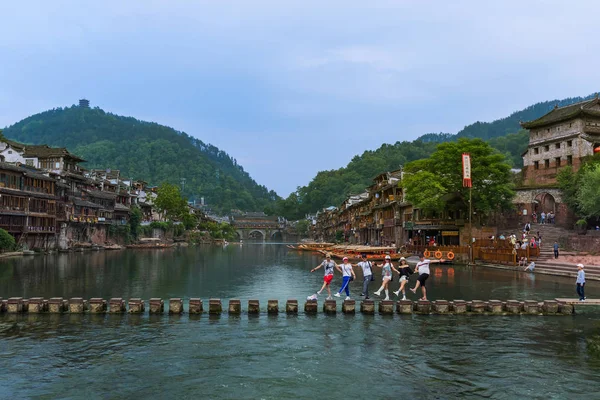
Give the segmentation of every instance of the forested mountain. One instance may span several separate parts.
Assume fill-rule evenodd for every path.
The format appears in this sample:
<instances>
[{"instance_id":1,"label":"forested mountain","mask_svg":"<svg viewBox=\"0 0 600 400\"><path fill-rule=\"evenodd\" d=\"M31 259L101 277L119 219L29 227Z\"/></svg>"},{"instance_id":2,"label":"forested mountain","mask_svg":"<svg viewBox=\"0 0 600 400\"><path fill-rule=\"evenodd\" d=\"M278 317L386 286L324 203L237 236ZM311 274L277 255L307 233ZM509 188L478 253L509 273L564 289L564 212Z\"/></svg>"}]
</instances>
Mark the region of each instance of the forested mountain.
<instances>
[{"instance_id":1,"label":"forested mountain","mask_svg":"<svg viewBox=\"0 0 600 400\"><path fill-rule=\"evenodd\" d=\"M279 199L276 193L256 183L232 157L215 147L166 126L108 113L98 108L71 107L57 108L31 116L5 129L3 133L6 138L25 143L65 147L71 152L88 161L83 166L87 168L108 168L121 170L122 176L140 179L156 185L166 181L179 185L182 178L186 179L183 195L191 199L204 198L213 209L228 211L233 208L251 211L262 210Z\"/></svg>"},{"instance_id":2,"label":"forested mountain","mask_svg":"<svg viewBox=\"0 0 600 400\"><path fill-rule=\"evenodd\" d=\"M594 94L586 97L577 97L538 103L516 112L507 117L491 122L477 122L467 126L456 134L442 133L430 133L423 135L413 142L397 142L393 144L384 144L375 151L365 151L361 156L355 156L347 166L336 170L319 172L307 186L300 187L286 199L277 202L277 212L287 216L299 217L307 213L311 213L331 205L339 206L349 195L361 193L368 186L372 184L372 179L380 173L397 169L408 162L429 157L440 143L465 138L480 138L489 142L491 146L504 154L511 165L516 168L522 167L522 153L526 150L529 139L528 131L521 129L518 122L536 119L549 112L556 104L560 107L592 98Z\"/></svg>"}]
</instances>

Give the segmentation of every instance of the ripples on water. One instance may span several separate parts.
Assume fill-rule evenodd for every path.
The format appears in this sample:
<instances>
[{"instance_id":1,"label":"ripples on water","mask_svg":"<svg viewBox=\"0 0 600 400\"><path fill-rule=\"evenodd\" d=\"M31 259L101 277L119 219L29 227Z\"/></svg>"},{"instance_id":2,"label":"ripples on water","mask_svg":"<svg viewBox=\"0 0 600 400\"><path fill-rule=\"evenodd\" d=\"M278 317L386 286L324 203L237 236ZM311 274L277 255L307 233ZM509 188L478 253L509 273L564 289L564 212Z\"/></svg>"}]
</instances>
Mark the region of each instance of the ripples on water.
<instances>
[{"instance_id":1,"label":"ripples on water","mask_svg":"<svg viewBox=\"0 0 600 400\"><path fill-rule=\"evenodd\" d=\"M0 317L0 367L3 372L0 398L237 398L293 399L304 398L415 398L419 399L488 398L510 399L525 398L595 398L599 384L600 360L589 351L586 340L597 328L597 314L587 313L571 317L414 316L302 315L294 316L210 316L90 315L4 315ZM265 248L255 252L237 249L199 255L192 252L125 255L94 264L79 257L51 262L38 260L1 266L5 278L0 284L4 298L21 291L48 297L59 288L64 296L91 297L93 292L104 297L199 296L209 292L225 298L260 298L263 309L268 298L279 298L282 307L287 297L302 299L317 288L323 276L305 272L318 262L318 257ZM570 279L524 275L491 270L475 271L456 267L451 277L447 269L432 273L432 298L544 298L566 296L573 286ZM58 273L68 284L54 284Z\"/></svg>"}]
</instances>

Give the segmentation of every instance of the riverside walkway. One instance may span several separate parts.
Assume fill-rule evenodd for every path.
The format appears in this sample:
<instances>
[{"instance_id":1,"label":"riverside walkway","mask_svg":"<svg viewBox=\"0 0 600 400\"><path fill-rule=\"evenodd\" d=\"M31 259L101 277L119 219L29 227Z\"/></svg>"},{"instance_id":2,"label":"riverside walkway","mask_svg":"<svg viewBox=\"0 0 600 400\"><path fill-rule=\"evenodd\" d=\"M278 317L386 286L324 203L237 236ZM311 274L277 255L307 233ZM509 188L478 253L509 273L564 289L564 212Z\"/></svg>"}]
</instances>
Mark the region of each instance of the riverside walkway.
<instances>
[{"instance_id":1,"label":"riverside walkway","mask_svg":"<svg viewBox=\"0 0 600 400\"><path fill-rule=\"evenodd\" d=\"M539 301L535 300L509 300L505 301L495 300L484 301L480 300L452 300L419 301L403 300L396 301L384 300L376 302L372 300L360 300L360 312L368 315L377 312L382 315L405 314L444 314L467 315L477 314L490 315L569 315L575 313L575 307L600 305L600 299L589 299L583 302L573 299L559 298L559 299ZM32 314L58 314L62 313L79 314L87 313L92 314L143 314L148 310L149 314L165 314L165 300L158 298L152 298L147 302L139 298L132 298L127 301L121 298L112 298L108 301L101 298L92 298L88 300L79 297L67 299L59 297L47 299L36 297L25 299L18 296L3 300L0 297L0 313L17 314L27 313ZM182 298L170 298L167 309L169 314L201 314L206 312L210 315L219 315L225 312L231 315L242 315L242 305L240 299L230 299L225 310L221 299L210 299L206 310L202 298L189 298L186 308ZM279 300L267 300L266 314L276 315L283 311L287 314L298 314L299 310L298 300L290 299L285 302L285 307L280 311ZM315 300L306 300L303 308L305 314L318 314L320 304ZM337 314L338 308L336 300L327 300L322 303L322 311L326 314ZM262 311L258 300L248 300L245 313L259 315ZM342 302L341 311L345 314L356 314L356 300L346 300Z\"/></svg>"}]
</instances>

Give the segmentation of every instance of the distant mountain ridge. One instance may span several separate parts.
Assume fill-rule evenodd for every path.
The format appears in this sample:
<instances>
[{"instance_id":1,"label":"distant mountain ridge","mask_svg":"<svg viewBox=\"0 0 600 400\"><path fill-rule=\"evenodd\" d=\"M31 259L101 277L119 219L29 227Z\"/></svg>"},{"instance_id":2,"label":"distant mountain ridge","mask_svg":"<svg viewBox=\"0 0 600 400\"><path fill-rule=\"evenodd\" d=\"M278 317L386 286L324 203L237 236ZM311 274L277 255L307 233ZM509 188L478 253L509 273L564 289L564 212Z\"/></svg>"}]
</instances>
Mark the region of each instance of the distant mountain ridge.
<instances>
[{"instance_id":1,"label":"distant mountain ridge","mask_svg":"<svg viewBox=\"0 0 600 400\"><path fill-rule=\"evenodd\" d=\"M482 122L478 121L465 127L455 134L445 133L431 133L423 135L416 139L426 142L440 142L453 140L464 137L467 138L479 138L487 140L516 133L521 129L519 123L536 119L552 110L555 106L562 107L575 103L591 99L597 94L591 94L584 97L576 97L559 100L554 100L537 103L519 111L513 113L507 117L496 120L492 122Z\"/></svg>"},{"instance_id":2,"label":"distant mountain ridge","mask_svg":"<svg viewBox=\"0 0 600 400\"><path fill-rule=\"evenodd\" d=\"M344 167L334 170L320 172L305 186L300 187L286 199L278 202L278 210L283 215L297 217L320 210L331 205L338 206L350 195L361 193L368 186L372 184L372 179L382 172L396 170L407 163L416 160L429 157L439 143L456 140L460 138L479 138L489 142L491 146L504 154L513 167L518 168L522 166L522 154L527 148L529 140L528 131L521 128L519 123L539 118L557 106L561 107L593 98L595 93L584 97L576 97L537 103L519 111L514 112L507 117L490 122L476 122L466 126L456 134L444 133L427 133L412 141L399 141L393 144L382 144L379 149L366 151L361 155L357 155Z\"/></svg>"},{"instance_id":3,"label":"distant mountain ridge","mask_svg":"<svg viewBox=\"0 0 600 400\"><path fill-rule=\"evenodd\" d=\"M157 186L164 181L184 186L183 195L198 200L203 197L208 204L220 211L235 209L250 211L262 210L275 202L279 197L275 192L257 184L235 159L216 147L166 126L108 113L99 108L71 107L57 108L30 116L5 129L3 133L6 138L25 143L65 147L71 152L88 161L82 165L86 168L104 168L119 169L124 176L144 180Z\"/></svg>"}]
</instances>

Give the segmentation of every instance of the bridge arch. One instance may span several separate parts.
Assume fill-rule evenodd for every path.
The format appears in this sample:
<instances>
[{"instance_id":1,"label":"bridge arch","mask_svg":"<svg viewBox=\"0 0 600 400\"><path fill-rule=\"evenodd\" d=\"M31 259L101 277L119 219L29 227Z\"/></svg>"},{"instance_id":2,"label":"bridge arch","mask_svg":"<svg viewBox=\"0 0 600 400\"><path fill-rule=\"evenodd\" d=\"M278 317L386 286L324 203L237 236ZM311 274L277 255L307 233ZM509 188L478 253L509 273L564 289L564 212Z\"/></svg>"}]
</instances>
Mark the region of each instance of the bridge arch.
<instances>
[{"instance_id":1,"label":"bridge arch","mask_svg":"<svg viewBox=\"0 0 600 400\"><path fill-rule=\"evenodd\" d=\"M275 230L277 231L272 232L270 238L271 241L283 242L283 235L281 231L279 230Z\"/></svg>"},{"instance_id":2,"label":"bridge arch","mask_svg":"<svg viewBox=\"0 0 600 400\"><path fill-rule=\"evenodd\" d=\"M249 232L248 233L248 239L251 240L256 240L265 241L266 237L267 236L265 231L256 229Z\"/></svg>"}]
</instances>

